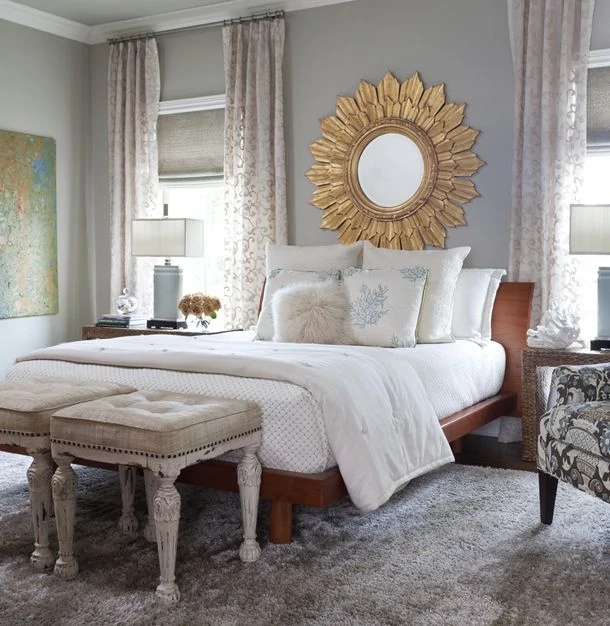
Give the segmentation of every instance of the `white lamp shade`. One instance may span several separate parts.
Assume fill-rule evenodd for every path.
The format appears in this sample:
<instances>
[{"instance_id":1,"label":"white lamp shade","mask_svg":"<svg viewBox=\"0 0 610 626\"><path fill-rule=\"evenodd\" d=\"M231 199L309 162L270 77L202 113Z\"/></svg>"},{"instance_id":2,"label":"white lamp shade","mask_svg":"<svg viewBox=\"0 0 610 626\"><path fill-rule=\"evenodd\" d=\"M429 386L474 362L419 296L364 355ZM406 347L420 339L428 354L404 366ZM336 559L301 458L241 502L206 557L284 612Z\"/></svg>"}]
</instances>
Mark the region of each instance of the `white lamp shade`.
<instances>
[{"instance_id":1,"label":"white lamp shade","mask_svg":"<svg viewBox=\"0 0 610 626\"><path fill-rule=\"evenodd\" d=\"M162 219L140 219L132 220L131 252L133 256L170 257L198 257L203 256L204 241L203 220L180 218L164 218Z\"/></svg>"},{"instance_id":2,"label":"white lamp shade","mask_svg":"<svg viewBox=\"0 0 610 626\"><path fill-rule=\"evenodd\" d=\"M570 239L569 250L570 254L610 254L610 205L604 205L600 204L594 205L575 204L570 206Z\"/></svg>"}]
</instances>

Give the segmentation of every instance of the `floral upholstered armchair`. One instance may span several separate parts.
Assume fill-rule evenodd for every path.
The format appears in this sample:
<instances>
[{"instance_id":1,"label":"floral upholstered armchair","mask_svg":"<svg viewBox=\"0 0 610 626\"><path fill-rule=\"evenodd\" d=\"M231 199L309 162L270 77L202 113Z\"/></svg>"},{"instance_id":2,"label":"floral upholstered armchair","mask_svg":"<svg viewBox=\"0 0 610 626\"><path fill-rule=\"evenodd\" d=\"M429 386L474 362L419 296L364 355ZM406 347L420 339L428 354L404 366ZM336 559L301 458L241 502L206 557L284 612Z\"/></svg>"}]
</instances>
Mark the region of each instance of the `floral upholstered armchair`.
<instances>
[{"instance_id":1,"label":"floral upholstered armchair","mask_svg":"<svg viewBox=\"0 0 610 626\"><path fill-rule=\"evenodd\" d=\"M581 366L562 366L555 368L552 375L549 408L540 418L537 452L537 461L539 476L541 522L547 524L552 524L557 485L559 480L569 483L575 487L610 503L610 364Z\"/></svg>"}]
</instances>

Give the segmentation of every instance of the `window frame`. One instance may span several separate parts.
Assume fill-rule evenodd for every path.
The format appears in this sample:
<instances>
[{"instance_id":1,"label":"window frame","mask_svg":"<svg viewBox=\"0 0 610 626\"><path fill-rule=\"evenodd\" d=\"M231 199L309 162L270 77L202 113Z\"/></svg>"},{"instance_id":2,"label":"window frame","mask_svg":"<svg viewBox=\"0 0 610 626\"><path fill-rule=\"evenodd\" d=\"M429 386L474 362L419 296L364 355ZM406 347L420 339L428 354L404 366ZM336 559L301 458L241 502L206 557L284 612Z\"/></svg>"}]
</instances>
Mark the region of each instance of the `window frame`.
<instances>
[{"instance_id":1,"label":"window frame","mask_svg":"<svg viewBox=\"0 0 610 626\"><path fill-rule=\"evenodd\" d=\"M159 108L159 115L166 115L207 110L226 108L226 98L225 94L216 94L216 95L170 100L160 101ZM610 63L610 55L609 57L609 65Z\"/></svg>"}]
</instances>

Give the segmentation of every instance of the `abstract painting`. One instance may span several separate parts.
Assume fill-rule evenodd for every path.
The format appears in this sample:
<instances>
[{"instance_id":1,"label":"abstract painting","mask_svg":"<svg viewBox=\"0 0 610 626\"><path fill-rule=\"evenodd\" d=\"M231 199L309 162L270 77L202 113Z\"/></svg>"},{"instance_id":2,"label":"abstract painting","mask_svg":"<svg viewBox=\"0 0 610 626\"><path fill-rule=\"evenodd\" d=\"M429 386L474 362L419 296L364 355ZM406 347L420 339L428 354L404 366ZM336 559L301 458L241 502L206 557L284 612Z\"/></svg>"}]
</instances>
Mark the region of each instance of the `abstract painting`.
<instances>
[{"instance_id":1,"label":"abstract painting","mask_svg":"<svg viewBox=\"0 0 610 626\"><path fill-rule=\"evenodd\" d=\"M57 222L56 209L56 140L45 137L0 130L0 319L53 314L58 312Z\"/></svg>"}]
</instances>

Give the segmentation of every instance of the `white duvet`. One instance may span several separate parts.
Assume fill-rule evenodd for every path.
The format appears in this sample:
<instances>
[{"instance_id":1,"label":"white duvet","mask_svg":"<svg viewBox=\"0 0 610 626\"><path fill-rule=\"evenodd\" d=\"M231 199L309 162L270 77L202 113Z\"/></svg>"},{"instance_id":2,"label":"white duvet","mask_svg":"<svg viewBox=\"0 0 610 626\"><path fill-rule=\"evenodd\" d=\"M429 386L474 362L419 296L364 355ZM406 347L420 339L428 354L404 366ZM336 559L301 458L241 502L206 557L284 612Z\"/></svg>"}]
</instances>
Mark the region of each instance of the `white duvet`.
<instances>
[{"instance_id":1,"label":"white duvet","mask_svg":"<svg viewBox=\"0 0 610 626\"><path fill-rule=\"evenodd\" d=\"M363 347L251 342L228 342L208 336L203 339L168 335L143 335L132 337L67 343L37 351L20 358L20 362L41 359L134 368L151 368L192 372L203 372L292 382L309 391L321 409L328 439L352 501L360 510L367 511L379 507L399 488L415 477L452 461L453 455L439 424L436 413L414 368L400 356L402 351Z\"/></svg>"}]
</instances>

